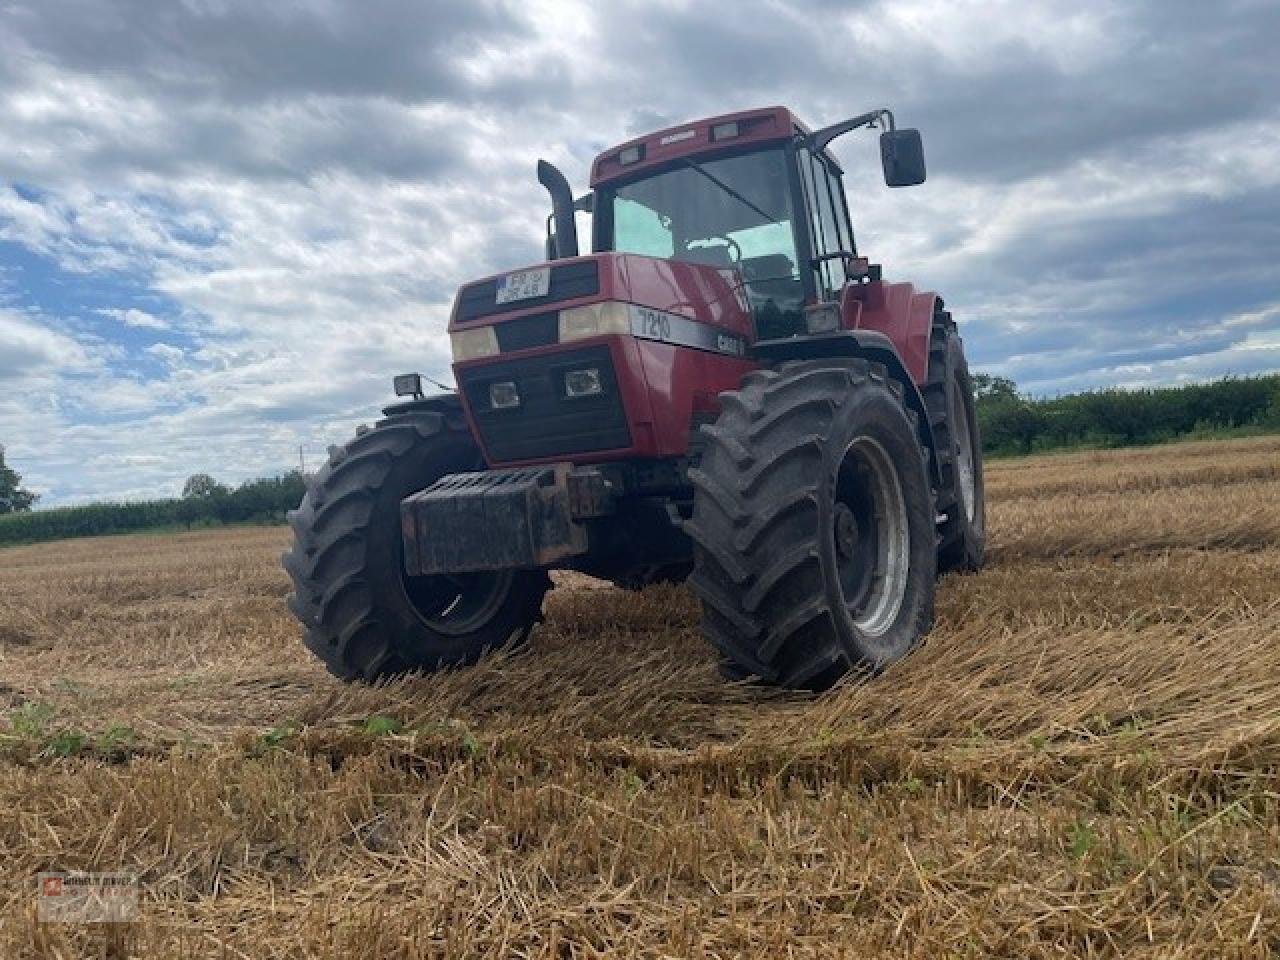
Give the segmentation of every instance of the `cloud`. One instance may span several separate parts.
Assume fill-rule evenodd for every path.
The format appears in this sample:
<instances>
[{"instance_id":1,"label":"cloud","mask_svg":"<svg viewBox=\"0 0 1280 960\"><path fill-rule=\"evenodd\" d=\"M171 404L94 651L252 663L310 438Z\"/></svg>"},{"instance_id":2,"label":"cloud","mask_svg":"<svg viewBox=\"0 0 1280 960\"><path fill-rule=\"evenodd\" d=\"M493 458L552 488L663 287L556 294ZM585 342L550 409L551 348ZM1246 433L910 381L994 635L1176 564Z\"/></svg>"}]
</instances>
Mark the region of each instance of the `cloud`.
<instances>
[{"instance_id":1,"label":"cloud","mask_svg":"<svg viewBox=\"0 0 1280 960\"><path fill-rule=\"evenodd\" d=\"M219 0L156 5L145 0L71 0L55 12L39 1L10 4L8 15L21 45L58 69L80 75L118 74L141 86L166 88L193 99L215 95L234 105L254 104L289 96L333 95L387 97L406 103L417 102L426 90L439 99L465 97L486 87L465 69L468 60L487 48L517 43L530 25L522 4L481 2L455 4L429 0L383 0L376 9L336 2L287 2L267 5L246 0Z\"/></svg>"},{"instance_id":2,"label":"cloud","mask_svg":"<svg viewBox=\"0 0 1280 960\"><path fill-rule=\"evenodd\" d=\"M289 467L376 416L394 373L412 369L449 380L445 324L453 291L465 280L539 259L547 198L532 176L537 156L556 161L580 190L595 152L642 131L728 110L782 101L816 126L883 104L924 134L931 181L910 192L883 188L874 139L857 133L838 141L860 249L896 277L940 290L955 312L974 362L1040 392L1261 371L1279 367L1280 218L1280 70L1269 46L1280 30L1280 8L1269 2L1226 2L1210 17L1187 1L1061 4L925 0L742 0L733 10L681 0L342 3L337 0L190 0L161 5L137 0L13 1L0 9L0 442L48 502L175 493L188 473L207 471L228 482Z\"/></svg>"},{"instance_id":3,"label":"cloud","mask_svg":"<svg viewBox=\"0 0 1280 960\"><path fill-rule=\"evenodd\" d=\"M114 319L128 327L141 328L155 330L168 330L170 325L167 321L148 312L135 308L122 309L114 308L104 308L96 311L100 315Z\"/></svg>"},{"instance_id":4,"label":"cloud","mask_svg":"<svg viewBox=\"0 0 1280 960\"><path fill-rule=\"evenodd\" d=\"M43 325L35 319L21 315L13 311L0 309L0 385L16 393L24 385L44 380L52 371L82 371L91 364L83 346L72 338Z\"/></svg>"},{"instance_id":5,"label":"cloud","mask_svg":"<svg viewBox=\"0 0 1280 960\"><path fill-rule=\"evenodd\" d=\"M185 351L180 348L164 343L157 343L145 348L145 352L171 367L175 367L182 363L186 357Z\"/></svg>"}]
</instances>

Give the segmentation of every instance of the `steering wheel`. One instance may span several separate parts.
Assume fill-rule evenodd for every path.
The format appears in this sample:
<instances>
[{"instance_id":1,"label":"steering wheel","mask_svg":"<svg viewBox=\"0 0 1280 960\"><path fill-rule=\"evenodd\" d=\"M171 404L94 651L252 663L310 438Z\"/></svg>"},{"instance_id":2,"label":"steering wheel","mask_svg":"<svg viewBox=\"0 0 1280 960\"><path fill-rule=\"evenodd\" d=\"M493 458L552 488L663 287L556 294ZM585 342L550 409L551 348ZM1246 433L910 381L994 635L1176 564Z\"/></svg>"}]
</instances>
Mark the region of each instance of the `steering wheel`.
<instances>
[{"instance_id":1,"label":"steering wheel","mask_svg":"<svg viewBox=\"0 0 1280 960\"><path fill-rule=\"evenodd\" d=\"M698 248L708 248L722 246L727 246L731 263L738 264L742 259L742 253L739 244L730 237L721 235L714 235L708 238L691 241L686 244L686 249L691 250ZM712 241L723 241L723 243L716 243Z\"/></svg>"}]
</instances>

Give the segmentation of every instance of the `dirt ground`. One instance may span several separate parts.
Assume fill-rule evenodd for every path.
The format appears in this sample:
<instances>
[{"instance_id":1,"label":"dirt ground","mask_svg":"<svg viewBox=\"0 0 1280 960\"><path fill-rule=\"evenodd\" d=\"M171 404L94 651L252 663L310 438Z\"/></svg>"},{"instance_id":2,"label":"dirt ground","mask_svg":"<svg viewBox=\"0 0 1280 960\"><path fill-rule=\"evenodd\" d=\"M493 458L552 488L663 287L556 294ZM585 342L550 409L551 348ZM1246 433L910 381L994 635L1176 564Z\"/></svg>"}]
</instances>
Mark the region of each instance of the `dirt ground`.
<instances>
[{"instance_id":1,"label":"dirt ground","mask_svg":"<svg viewBox=\"0 0 1280 960\"><path fill-rule=\"evenodd\" d=\"M466 671L369 687L342 686L309 657L285 608L284 528L90 539L0 550L0 957L829 957L1270 956L1280 951L1280 438L1038 457L989 465L990 566L940 583L937 626L921 651L870 683L849 684L821 697L784 696L721 681L697 627L697 606L681 588L626 593L567 576L547 600L547 619L529 647ZM94 926L37 923L35 876L43 870L132 870L142 896L134 923Z\"/></svg>"}]
</instances>

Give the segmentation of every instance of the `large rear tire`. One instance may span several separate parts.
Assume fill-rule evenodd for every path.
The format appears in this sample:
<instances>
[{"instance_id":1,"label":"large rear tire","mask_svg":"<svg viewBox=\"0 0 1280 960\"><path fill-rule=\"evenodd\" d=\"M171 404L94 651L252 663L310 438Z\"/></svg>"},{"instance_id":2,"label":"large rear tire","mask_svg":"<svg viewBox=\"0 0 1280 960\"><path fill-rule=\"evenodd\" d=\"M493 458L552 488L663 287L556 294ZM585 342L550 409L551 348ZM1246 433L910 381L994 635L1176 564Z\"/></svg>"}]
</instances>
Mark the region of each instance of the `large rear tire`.
<instances>
[{"instance_id":1,"label":"large rear tire","mask_svg":"<svg viewBox=\"0 0 1280 960\"><path fill-rule=\"evenodd\" d=\"M695 545L695 569L689 583L702 602L704 633L727 659L730 674L752 674L779 686L823 690L853 668L875 669L907 654L932 625L935 580L936 538L933 498L913 414L903 404L901 389L880 365L857 359L825 359L793 363L748 375L739 391L721 395L722 413L713 425L702 428L708 440L700 465L689 473L695 488L693 517L685 526Z\"/></svg>"},{"instance_id":2,"label":"large rear tire","mask_svg":"<svg viewBox=\"0 0 1280 960\"><path fill-rule=\"evenodd\" d=\"M961 338L949 313L939 310L931 332L928 378L922 390L933 431L941 481L936 509L947 516L939 530L938 561L939 572L979 570L984 562L986 545L985 508L982 450L974 403L974 393Z\"/></svg>"},{"instance_id":3,"label":"large rear tire","mask_svg":"<svg viewBox=\"0 0 1280 960\"><path fill-rule=\"evenodd\" d=\"M305 627L304 643L340 679L369 681L417 669L427 670L472 663L488 650L524 640L539 617L542 599L551 582L543 571L508 571L451 576L409 577L404 572L399 501L446 474L480 468L481 460L456 404L445 402L441 409L398 413L361 432L345 447L331 449L330 458L310 482L301 506L288 517L296 539L282 560L295 586L287 604Z\"/></svg>"}]
</instances>

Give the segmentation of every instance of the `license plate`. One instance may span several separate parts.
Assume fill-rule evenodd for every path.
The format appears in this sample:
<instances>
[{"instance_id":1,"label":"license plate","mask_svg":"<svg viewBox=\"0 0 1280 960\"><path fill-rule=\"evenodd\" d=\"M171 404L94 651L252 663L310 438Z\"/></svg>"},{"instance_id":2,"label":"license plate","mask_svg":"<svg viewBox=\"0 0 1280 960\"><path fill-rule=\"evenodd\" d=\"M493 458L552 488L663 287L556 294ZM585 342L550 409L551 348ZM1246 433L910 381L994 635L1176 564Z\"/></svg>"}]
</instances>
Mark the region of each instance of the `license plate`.
<instances>
[{"instance_id":1,"label":"license plate","mask_svg":"<svg viewBox=\"0 0 1280 960\"><path fill-rule=\"evenodd\" d=\"M549 290L550 267L543 267L530 270L516 272L504 276L497 285L496 304L502 304L538 297L546 296Z\"/></svg>"}]
</instances>

